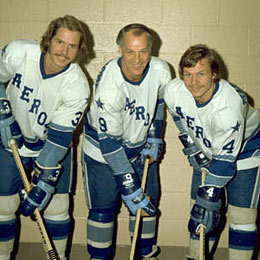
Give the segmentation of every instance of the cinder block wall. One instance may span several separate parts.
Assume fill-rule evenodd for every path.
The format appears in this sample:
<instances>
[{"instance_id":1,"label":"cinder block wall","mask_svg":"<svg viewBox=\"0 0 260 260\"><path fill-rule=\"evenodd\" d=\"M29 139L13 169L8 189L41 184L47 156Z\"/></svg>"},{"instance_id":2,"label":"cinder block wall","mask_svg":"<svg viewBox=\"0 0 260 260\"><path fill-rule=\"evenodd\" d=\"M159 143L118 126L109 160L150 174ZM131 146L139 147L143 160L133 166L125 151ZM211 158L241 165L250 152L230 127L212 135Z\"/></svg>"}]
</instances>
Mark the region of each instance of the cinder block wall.
<instances>
[{"instance_id":1,"label":"cinder block wall","mask_svg":"<svg viewBox=\"0 0 260 260\"><path fill-rule=\"evenodd\" d=\"M89 41L91 49L95 52L95 57L85 66L91 81L95 79L100 68L107 60L118 55L115 39L119 30L126 24L134 22L144 23L155 31L158 35L157 48L156 53L170 63L176 76L178 69L177 65L181 55L190 45L198 43L205 43L216 49L225 61L228 71L228 79L242 88L254 99L255 106L260 107L260 75L259 71L260 63L260 21L259 17L260 9L260 2L256 0L196 0L145 0L141 1L135 0L76 0L72 1L66 0L12 0L6 1L0 0L0 49L12 39L39 39L50 21L55 18L67 14L74 15L86 23L92 36ZM188 246L188 240L187 224L189 213L189 195L191 176L191 169L181 151L182 148L177 138L177 130L167 114L167 126L165 136L165 140L167 144L165 157L161 165L161 179L162 195L160 205L161 214L158 235L158 244L165 246ZM85 206L80 165L78 168L76 192L74 199L74 207L75 229L72 243L85 244L87 210ZM28 219L22 218L21 242L40 242L41 239L35 224ZM118 244L131 244L127 231L127 210L123 207L119 218ZM227 229L220 240L220 246L227 247Z\"/></svg>"}]
</instances>

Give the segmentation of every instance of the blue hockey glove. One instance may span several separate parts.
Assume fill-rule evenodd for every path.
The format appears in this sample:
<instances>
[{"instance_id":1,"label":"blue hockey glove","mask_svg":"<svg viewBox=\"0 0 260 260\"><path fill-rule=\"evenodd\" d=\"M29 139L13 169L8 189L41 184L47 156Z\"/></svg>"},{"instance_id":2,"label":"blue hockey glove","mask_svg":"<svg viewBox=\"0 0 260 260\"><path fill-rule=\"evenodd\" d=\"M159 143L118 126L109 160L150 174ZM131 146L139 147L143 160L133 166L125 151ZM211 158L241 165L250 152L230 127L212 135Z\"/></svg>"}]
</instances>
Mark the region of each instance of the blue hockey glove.
<instances>
[{"instance_id":1,"label":"blue hockey glove","mask_svg":"<svg viewBox=\"0 0 260 260\"><path fill-rule=\"evenodd\" d=\"M140 186L139 182L135 173L126 173L122 174L114 174L115 179L121 192L121 194L122 198L129 210L133 215L136 215L138 209L142 209L144 211L144 215L148 215L151 216L155 214L155 209L154 205L150 202L148 198L143 192Z\"/></svg>"},{"instance_id":2,"label":"blue hockey glove","mask_svg":"<svg viewBox=\"0 0 260 260\"><path fill-rule=\"evenodd\" d=\"M156 210L155 209L154 205L150 202L148 198L143 192L141 188L140 188L133 193L129 195L122 195L122 198L130 212L134 215L136 215L138 209L141 209L145 212L141 214L143 215L146 216L152 216L154 215Z\"/></svg>"},{"instance_id":3,"label":"blue hockey glove","mask_svg":"<svg viewBox=\"0 0 260 260\"><path fill-rule=\"evenodd\" d=\"M149 156L155 161L157 161L157 160L160 155L162 151L162 145L163 143L161 139L157 138L148 138L145 147L141 152L141 157L146 158L144 157Z\"/></svg>"},{"instance_id":4,"label":"blue hockey glove","mask_svg":"<svg viewBox=\"0 0 260 260\"><path fill-rule=\"evenodd\" d=\"M44 209L50 200L55 190L56 185L61 171L61 164L56 167L41 167L36 161L32 183L35 185L29 193L25 200L22 204L21 211L22 215L27 216L29 216L33 214L36 208L40 210Z\"/></svg>"},{"instance_id":5,"label":"blue hockey glove","mask_svg":"<svg viewBox=\"0 0 260 260\"><path fill-rule=\"evenodd\" d=\"M3 146L7 148L10 148L8 143L10 140L15 139L18 147L20 148L23 144L23 137L19 126L17 122L14 118L12 114L10 103L7 99L3 98L0 98L0 146Z\"/></svg>"},{"instance_id":6,"label":"blue hockey glove","mask_svg":"<svg viewBox=\"0 0 260 260\"><path fill-rule=\"evenodd\" d=\"M198 149L191 137L186 133L181 133L180 135L179 133L179 138L184 146L183 151L184 153L188 158L190 164L195 170L200 171L201 171L202 168L206 168L208 167L210 163L210 159L205 156L199 148Z\"/></svg>"},{"instance_id":7,"label":"blue hockey glove","mask_svg":"<svg viewBox=\"0 0 260 260\"><path fill-rule=\"evenodd\" d=\"M219 211L221 206L220 194L222 189L217 187L211 186L201 186L198 190L196 201L191 211L191 216L188 224L188 228L191 233L198 233L201 226L205 226L205 233L212 232L216 229L220 221L220 216L221 216Z\"/></svg>"}]
</instances>

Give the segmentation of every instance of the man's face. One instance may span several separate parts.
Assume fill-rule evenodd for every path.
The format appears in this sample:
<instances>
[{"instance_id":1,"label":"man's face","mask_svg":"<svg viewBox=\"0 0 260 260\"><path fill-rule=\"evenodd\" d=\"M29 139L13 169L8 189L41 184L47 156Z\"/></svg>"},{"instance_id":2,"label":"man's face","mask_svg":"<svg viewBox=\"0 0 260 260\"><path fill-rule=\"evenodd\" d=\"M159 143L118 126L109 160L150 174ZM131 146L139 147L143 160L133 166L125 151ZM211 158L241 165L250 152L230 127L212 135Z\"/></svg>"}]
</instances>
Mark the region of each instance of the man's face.
<instances>
[{"instance_id":1,"label":"man's face","mask_svg":"<svg viewBox=\"0 0 260 260\"><path fill-rule=\"evenodd\" d=\"M215 86L214 79L215 75L216 74L212 73L211 68L209 62L207 58L204 58L197 62L197 64L193 67L184 67L183 72L183 76L184 82L187 88L191 93L193 96L197 101L197 102L201 104L206 102L211 98L214 91Z\"/></svg>"},{"instance_id":2,"label":"man's face","mask_svg":"<svg viewBox=\"0 0 260 260\"><path fill-rule=\"evenodd\" d=\"M122 69L124 74L129 80L134 81L138 81L142 78L143 72L147 65L149 61L150 57L150 52L148 46L148 38L146 33L141 34L143 35L137 36L133 35L132 31L128 31L125 35L123 39L123 44L121 48L119 45L119 51L122 57Z\"/></svg>"},{"instance_id":3,"label":"man's face","mask_svg":"<svg viewBox=\"0 0 260 260\"><path fill-rule=\"evenodd\" d=\"M77 31L71 31L65 28L59 28L57 31L56 35L51 39L50 45L47 52L45 56L45 72L48 74L52 73L56 73L60 71L70 63L74 61L78 55L79 49L80 37L80 33Z\"/></svg>"}]
</instances>

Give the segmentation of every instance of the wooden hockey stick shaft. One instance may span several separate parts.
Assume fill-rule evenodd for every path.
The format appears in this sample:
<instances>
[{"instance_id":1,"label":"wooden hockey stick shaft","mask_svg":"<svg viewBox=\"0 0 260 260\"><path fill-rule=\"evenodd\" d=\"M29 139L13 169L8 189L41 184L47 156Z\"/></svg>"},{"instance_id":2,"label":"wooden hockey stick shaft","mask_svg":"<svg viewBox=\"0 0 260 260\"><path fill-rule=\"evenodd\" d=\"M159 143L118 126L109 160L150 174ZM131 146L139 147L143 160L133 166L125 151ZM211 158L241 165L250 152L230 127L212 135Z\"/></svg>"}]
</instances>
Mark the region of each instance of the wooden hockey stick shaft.
<instances>
[{"instance_id":1,"label":"wooden hockey stick shaft","mask_svg":"<svg viewBox=\"0 0 260 260\"><path fill-rule=\"evenodd\" d=\"M48 254L50 260L58 260L58 258L54 249L51 242L47 232L41 215L38 208L36 208L34 214L43 242L43 243L47 250L47 254ZM26 192L28 193L30 191L31 187L24 169L23 164L20 157L15 140L11 140L9 143L18 169Z\"/></svg>"},{"instance_id":2,"label":"wooden hockey stick shaft","mask_svg":"<svg viewBox=\"0 0 260 260\"><path fill-rule=\"evenodd\" d=\"M140 221L141 215L141 210L140 208L137 212L136 217L134 231L131 248L130 255L130 260L132 260L134 259L136 243L138 235ZM141 188L143 189L143 193L145 190L146 183L148 172L150 158L148 157L146 157L144 165L143 175L142 179Z\"/></svg>"},{"instance_id":3,"label":"wooden hockey stick shaft","mask_svg":"<svg viewBox=\"0 0 260 260\"><path fill-rule=\"evenodd\" d=\"M199 260L205 260L205 228L206 227L202 226L200 228L200 246L199 251L200 255L199 256ZM203 186L206 177L206 173L207 173L206 169L202 169L201 183Z\"/></svg>"}]
</instances>

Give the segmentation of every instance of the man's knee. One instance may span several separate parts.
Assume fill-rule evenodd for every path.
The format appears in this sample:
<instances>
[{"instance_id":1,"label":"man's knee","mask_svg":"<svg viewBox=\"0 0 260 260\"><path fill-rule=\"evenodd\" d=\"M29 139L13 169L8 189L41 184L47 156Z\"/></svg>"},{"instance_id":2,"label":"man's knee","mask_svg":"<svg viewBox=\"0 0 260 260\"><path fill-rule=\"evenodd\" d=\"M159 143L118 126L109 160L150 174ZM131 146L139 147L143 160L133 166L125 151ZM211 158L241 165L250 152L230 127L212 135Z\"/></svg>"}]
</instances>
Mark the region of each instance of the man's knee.
<instances>
[{"instance_id":1,"label":"man's knee","mask_svg":"<svg viewBox=\"0 0 260 260\"><path fill-rule=\"evenodd\" d=\"M69 211L68 213L69 207L69 195L67 194L55 194L52 199L50 203L46 209L44 213L44 217L48 219L64 220L69 218Z\"/></svg>"},{"instance_id":2,"label":"man's knee","mask_svg":"<svg viewBox=\"0 0 260 260\"><path fill-rule=\"evenodd\" d=\"M6 196L0 196L0 221L6 221L15 218L15 213L19 207L20 201L18 194L14 194L16 195Z\"/></svg>"}]
</instances>

